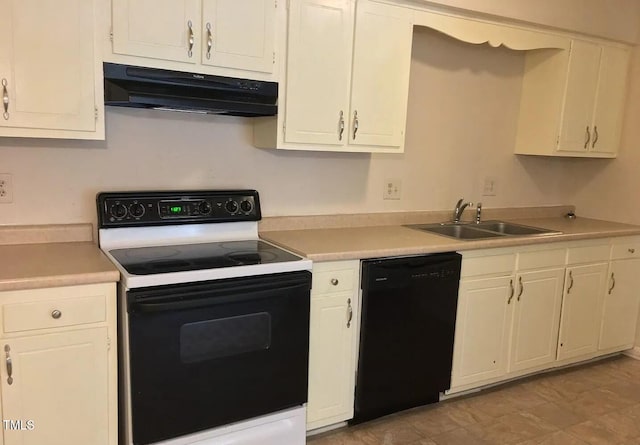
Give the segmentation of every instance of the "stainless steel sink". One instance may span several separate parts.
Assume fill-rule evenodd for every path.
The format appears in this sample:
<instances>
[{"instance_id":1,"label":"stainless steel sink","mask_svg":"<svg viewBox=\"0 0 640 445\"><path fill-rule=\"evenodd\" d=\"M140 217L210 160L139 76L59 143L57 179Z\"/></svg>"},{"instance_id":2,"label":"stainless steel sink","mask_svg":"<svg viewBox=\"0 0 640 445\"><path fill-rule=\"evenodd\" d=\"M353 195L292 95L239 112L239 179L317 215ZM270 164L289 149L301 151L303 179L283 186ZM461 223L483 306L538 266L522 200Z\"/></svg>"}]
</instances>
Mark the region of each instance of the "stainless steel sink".
<instances>
[{"instance_id":1,"label":"stainless steel sink","mask_svg":"<svg viewBox=\"0 0 640 445\"><path fill-rule=\"evenodd\" d=\"M422 230L453 238L466 240L491 238L504 236L502 234L483 230L477 230L474 226L465 224L444 223L440 224L414 225L406 226L415 229Z\"/></svg>"},{"instance_id":2,"label":"stainless steel sink","mask_svg":"<svg viewBox=\"0 0 640 445\"><path fill-rule=\"evenodd\" d=\"M425 231L461 240L474 240L501 237L524 236L536 236L561 234L562 232L555 231L537 227L528 226L500 221L486 221L478 224L470 223L447 223L416 225L409 225L406 227Z\"/></svg>"},{"instance_id":3,"label":"stainless steel sink","mask_svg":"<svg viewBox=\"0 0 640 445\"><path fill-rule=\"evenodd\" d=\"M477 228L506 235L542 235L559 234L560 232L537 227L528 226L500 221L487 221L474 225Z\"/></svg>"}]
</instances>

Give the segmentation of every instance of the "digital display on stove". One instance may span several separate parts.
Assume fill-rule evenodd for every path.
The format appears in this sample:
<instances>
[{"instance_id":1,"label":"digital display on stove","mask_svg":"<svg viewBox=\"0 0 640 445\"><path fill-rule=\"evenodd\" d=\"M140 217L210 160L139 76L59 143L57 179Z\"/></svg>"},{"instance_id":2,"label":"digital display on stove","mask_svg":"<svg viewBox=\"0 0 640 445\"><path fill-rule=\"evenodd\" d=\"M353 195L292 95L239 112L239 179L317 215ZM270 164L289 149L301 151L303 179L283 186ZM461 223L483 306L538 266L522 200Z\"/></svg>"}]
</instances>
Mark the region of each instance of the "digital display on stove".
<instances>
[{"instance_id":1,"label":"digital display on stove","mask_svg":"<svg viewBox=\"0 0 640 445\"><path fill-rule=\"evenodd\" d=\"M183 207L181 206L171 206L169 209L170 213L175 214L179 214L183 211Z\"/></svg>"}]
</instances>

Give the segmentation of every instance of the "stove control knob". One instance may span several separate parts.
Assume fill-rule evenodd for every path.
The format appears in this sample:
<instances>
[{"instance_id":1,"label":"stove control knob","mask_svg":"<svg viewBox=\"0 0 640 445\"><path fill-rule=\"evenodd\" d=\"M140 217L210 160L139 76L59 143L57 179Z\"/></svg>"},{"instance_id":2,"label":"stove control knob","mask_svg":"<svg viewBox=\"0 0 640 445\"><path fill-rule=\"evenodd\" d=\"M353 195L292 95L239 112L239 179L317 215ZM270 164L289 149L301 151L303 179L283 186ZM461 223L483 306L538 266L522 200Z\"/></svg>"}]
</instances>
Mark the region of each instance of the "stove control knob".
<instances>
[{"instance_id":1,"label":"stove control knob","mask_svg":"<svg viewBox=\"0 0 640 445\"><path fill-rule=\"evenodd\" d=\"M198 212L202 215L206 215L210 213L212 209L212 207L210 203L206 201L203 201L198 204Z\"/></svg>"},{"instance_id":2,"label":"stove control knob","mask_svg":"<svg viewBox=\"0 0 640 445\"><path fill-rule=\"evenodd\" d=\"M133 217L138 218L142 217L144 215L145 211L143 204L139 203L133 203L135 204L131 204L129 208L129 212Z\"/></svg>"},{"instance_id":3,"label":"stove control knob","mask_svg":"<svg viewBox=\"0 0 640 445\"><path fill-rule=\"evenodd\" d=\"M240 205L241 210L246 213L250 213L253 208L253 207L252 203L248 200L243 200Z\"/></svg>"},{"instance_id":4,"label":"stove control knob","mask_svg":"<svg viewBox=\"0 0 640 445\"><path fill-rule=\"evenodd\" d=\"M237 212L239 207L237 202L234 200L229 200L231 201L227 201L225 205L225 208L229 213L234 214Z\"/></svg>"},{"instance_id":5,"label":"stove control knob","mask_svg":"<svg viewBox=\"0 0 640 445\"><path fill-rule=\"evenodd\" d=\"M117 219L121 219L125 217L126 216L128 211L127 207L123 204L120 203L114 204L110 207L110 215Z\"/></svg>"}]
</instances>

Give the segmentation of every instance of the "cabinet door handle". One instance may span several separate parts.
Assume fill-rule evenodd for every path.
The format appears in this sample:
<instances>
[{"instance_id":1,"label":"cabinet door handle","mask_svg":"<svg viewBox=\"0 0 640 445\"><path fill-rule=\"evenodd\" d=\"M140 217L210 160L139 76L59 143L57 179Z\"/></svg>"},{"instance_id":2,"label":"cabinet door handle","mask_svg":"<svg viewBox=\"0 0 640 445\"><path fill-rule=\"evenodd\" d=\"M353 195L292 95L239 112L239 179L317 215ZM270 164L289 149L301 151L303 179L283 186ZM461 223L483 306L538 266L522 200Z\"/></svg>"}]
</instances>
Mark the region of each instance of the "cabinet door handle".
<instances>
[{"instance_id":1,"label":"cabinet door handle","mask_svg":"<svg viewBox=\"0 0 640 445\"><path fill-rule=\"evenodd\" d=\"M5 352L6 368L8 377L7 378L7 382L10 386L13 382L12 371L13 371L12 366L12 360L10 356L10 347L7 343L4 347Z\"/></svg>"},{"instance_id":2,"label":"cabinet door handle","mask_svg":"<svg viewBox=\"0 0 640 445\"><path fill-rule=\"evenodd\" d=\"M213 35L211 29L211 25L209 22L206 24L207 34L207 47L206 58L209 59L211 58L211 53L213 42Z\"/></svg>"},{"instance_id":3,"label":"cabinet door handle","mask_svg":"<svg viewBox=\"0 0 640 445\"><path fill-rule=\"evenodd\" d=\"M342 141L343 134L345 127L344 114L342 110L341 109L339 116L339 141Z\"/></svg>"},{"instance_id":4,"label":"cabinet door handle","mask_svg":"<svg viewBox=\"0 0 640 445\"><path fill-rule=\"evenodd\" d=\"M595 148L595 146L599 138L598 129L597 131L597 126L594 126L594 138L592 144L592 148Z\"/></svg>"},{"instance_id":5,"label":"cabinet door handle","mask_svg":"<svg viewBox=\"0 0 640 445\"><path fill-rule=\"evenodd\" d=\"M628 251L629 253L634 254L635 252L635 248L629 248Z\"/></svg>"},{"instance_id":6,"label":"cabinet door handle","mask_svg":"<svg viewBox=\"0 0 640 445\"><path fill-rule=\"evenodd\" d=\"M611 276L611 285L609 289L608 290L608 294L610 295L615 287L616 282L615 281L614 273L612 271Z\"/></svg>"},{"instance_id":7,"label":"cabinet door handle","mask_svg":"<svg viewBox=\"0 0 640 445\"><path fill-rule=\"evenodd\" d=\"M356 135L359 127L359 123L357 110L355 110L354 113L353 133L353 140L355 140L356 139Z\"/></svg>"},{"instance_id":8,"label":"cabinet door handle","mask_svg":"<svg viewBox=\"0 0 640 445\"><path fill-rule=\"evenodd\" d=\"M347 316L348 316L347 323L347 328L350 328L351 323L353 316L353 309L351 304L351 300L349 297L348 301Z\"/></svg>"},{"instance_id":9,"label":"cabinet door handle","mask_svg":"<svg viewBox=\"0 0 640 445\"><path fill-rule=\"evenodd\" d=\"M510 283L510 295L508 299L508 304L510 304L514 295L515 290L514 288L513 281L511 278Z\"/></svg>"},{"instance_id":10,"label":"cabinet door handle","mask_svg":"<svg viewBox=\"0 0 640 445\"><path fill-rule=\"evenodd\" d=\"M570 283L567 289L567 294L569 294L573 286L574 282L572 275L572 271L569 271L569 275Z\"/></svg>"},{"instance_id":11,"label":"cabinet door handle","mask_svg":"<svg viewBox=\"0 0 640 445\"><path fill-rule=\"evenodd\" d=\"M8 82L4 77L2 80L3 94L2 98L3 96L2 102L3 100L3 106L4 110L3 115L4 119L7 120L9 119L9 111L8 113L9 105L9 96L7 86L8 88Z\"/></svg>"},{"instance_id":12,"label":"cabinet door handle","mask_svg":"<svg viewBox=\"0 0 640 445\"><path fill-rule=\"evenodd\" d=\"M586 128L586 139L584 145L584 149L588 149L587 148L591 139L591 135L590 130L588 125Z\"/></svg>"},{"instance_id":13,"label":"cabinet door handle","mask_svg":"<svg viewBox=\"0 0 640 445\"><path fill-rule=\"evenodd\" d=\"M520 297L522 296L524 289L524 287L522 281L522 277L519 277L519 292L517 297L517 301L520 301Z\"/></svg>"},{"instance_id":14,"label":"cabinet door handle","mask_svg":"<svg viewBox=\"0 0 640 445\"><path fill-rule=\"evenodd\" d=\"M195 39L193 29L193 25L191 20L190 19L187 23L188 27L188 57L191 58L193 54L193 48L195 41Z\"/></svg>"}]
</instances>

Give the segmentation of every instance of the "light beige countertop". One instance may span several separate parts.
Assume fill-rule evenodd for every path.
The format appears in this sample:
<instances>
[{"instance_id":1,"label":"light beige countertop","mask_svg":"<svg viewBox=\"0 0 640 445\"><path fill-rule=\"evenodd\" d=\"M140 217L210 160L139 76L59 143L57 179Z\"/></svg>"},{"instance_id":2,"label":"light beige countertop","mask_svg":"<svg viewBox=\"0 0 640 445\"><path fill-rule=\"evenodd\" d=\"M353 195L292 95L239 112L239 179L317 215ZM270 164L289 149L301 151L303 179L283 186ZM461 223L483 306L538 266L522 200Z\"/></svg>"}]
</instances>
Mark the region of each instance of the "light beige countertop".
<instances>
[{"instance_id":1,"label":"light beige countertop","mask_svg":"<svg viewBox=\"0 0 640 445\"><path fill-rule=\"evenodd\" d=\"M556 216L543 218L509 219L510 222L564 232L559 235L531 236L508 236L479 240L459 240L397 225L338 228L319 228L294 230L260 231L260 237L316 261L356 259L468 250L578 240L583 239L635 235L640 235L640 226L603 221L578 217L572 220Z\"/></svg>"},{"instance_id":2,"label":"light beige countertop","mask_svg":"<svg viewBox=\"0 0 640 445\"><path fill-rule=\"evenodd\" d=\"M91 225L72 225L68 227L62 226L40 226L0 227L0 291L110 282L116 282L120 279L119 272L91 239Z\"/></svg>"}]
</instances>

